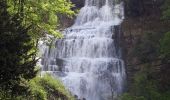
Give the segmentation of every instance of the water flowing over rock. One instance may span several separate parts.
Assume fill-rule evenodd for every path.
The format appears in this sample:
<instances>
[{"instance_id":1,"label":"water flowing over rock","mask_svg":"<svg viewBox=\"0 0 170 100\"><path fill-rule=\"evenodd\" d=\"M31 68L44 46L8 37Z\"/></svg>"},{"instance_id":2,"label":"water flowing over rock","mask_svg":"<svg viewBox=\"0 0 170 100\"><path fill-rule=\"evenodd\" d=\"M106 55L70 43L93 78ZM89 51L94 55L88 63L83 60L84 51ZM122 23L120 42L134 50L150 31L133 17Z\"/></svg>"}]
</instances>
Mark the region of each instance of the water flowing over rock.
<instances>
[{"instance_id":1,"label":"water flowing over rock","mask_svg":"<svg viewBox=\"0 0 170 100\"><path fill-rule=\"evenodd\" d=\"M61 79L64 84L72 93L72 94L77 95L80 99L84 98L87 100L109 100L109 98L114 98L118 95L123 92L123 86L125 78L125 74L124 61L122 60L120 47L117 46L117 43L115 38L119 38L119 32L115 31L115 26L120 25L124 18L124 12L123 3L117 3L117 0L86 0L85 5L80 11L78 15L74 25L72 27L68 28L63 31L64 39L58 39L53 43L55 47L46 48L42 61L42 72L48 72Z\"/></svg>"}]
</instances>

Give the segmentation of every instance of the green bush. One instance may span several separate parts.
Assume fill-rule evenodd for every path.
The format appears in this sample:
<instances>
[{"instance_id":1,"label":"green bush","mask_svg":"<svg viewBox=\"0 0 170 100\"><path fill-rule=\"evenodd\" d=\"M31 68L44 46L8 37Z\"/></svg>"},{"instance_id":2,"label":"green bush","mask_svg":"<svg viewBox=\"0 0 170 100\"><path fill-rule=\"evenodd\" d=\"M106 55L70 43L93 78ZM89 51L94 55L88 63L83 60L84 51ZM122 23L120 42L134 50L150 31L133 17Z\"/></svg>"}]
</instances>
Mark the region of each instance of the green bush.
<instances>
[{"instance_id":1,"label":"green bush","mask_svg":"<svg viewBox=\"0 0 170 100\"><path fill-rule=\"evenodd\" d=\"M170 58L170 32L167 32L161 40L160 42L161 46L161 52L162 56L169 60Z\"/></svg>"},{"instance_id":2,"label":"green bush","mask_svg":"<svg viewBox=\"0 0 170 100\"><path fill-rule=\"evenodd\" d=\"M37 76L37 77L34 78L28 82L24 82L27 83L28 88L28 92L26 92L21 95L22 94L17 95L13 95L12 93L8 91L4 91L0 90L0 100L74 100L74 96L73 98L69 91L67 90L66 90L62 83L59 80L55 79L51 76L47 74L48 75L46 75L42 77Z\"/></svg>"},{"instance_id":3,"label":"green bush","mask_svg":"<svg viewBox=\"0 0 170 100\"><path fill-rule=\"evenodd\" d=\"M59 80L55 79L49 75L46 75L42 77L37 77L30 81L30 91L33 98L37 100L50 100L48 99L57 100L59 99L64 100L73 100L73 97L71 95L65 88Z\"/></svg>"},{"instance_id":4,"label":"green bush","mask_svg":"<svg viewBox=\"0 0 170 100\"><path fill-rule=\"evenodd\" d=\"M120 100L147 100L142 96L138 96L140 97L134 96L128 93L124 93L120 98Z\"/></svg>"}]
</instances>

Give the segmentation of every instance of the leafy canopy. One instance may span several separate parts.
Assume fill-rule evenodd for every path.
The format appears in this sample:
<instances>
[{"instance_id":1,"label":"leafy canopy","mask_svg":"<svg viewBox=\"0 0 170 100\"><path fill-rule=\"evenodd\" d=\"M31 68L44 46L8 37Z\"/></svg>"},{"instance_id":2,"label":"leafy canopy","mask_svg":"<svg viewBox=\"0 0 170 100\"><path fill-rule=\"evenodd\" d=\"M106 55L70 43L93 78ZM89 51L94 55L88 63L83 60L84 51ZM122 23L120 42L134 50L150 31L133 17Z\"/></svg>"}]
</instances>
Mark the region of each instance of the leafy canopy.
<instances>
[{"instance_id":1,"label":"leafy canopy","mask_svg":"<svg viewBox=\"0 0 170 100\"><path fill-rule=\"evenodd\" d=\"M29 31L32 36L36 38L38 38L45 35L45 33L51 34L57 37L61 37L61 33L60 35L59 32L56 31L57 26L59 26L58 21L58 17L57 15L63 14L68 16L70 17L75 14L74 13L71 9L73 6L70 1L66 0L8 0L8 4L9 6L8 11L12 14L16 14L18 13L24 20L23 22L24 26L32 26L31 30Z\"/></svg>"}]
</instances>

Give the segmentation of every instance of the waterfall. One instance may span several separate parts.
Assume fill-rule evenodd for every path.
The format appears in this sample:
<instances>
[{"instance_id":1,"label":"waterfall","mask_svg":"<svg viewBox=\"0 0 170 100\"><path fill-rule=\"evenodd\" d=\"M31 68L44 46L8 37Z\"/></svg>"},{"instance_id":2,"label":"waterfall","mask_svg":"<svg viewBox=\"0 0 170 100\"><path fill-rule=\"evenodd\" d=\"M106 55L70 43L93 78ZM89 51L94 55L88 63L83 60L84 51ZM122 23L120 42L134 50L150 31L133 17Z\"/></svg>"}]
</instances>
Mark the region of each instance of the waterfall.
<instances>
[{"instance_id":1,"label":"waterfall","mask_svg":"<svg viewBox=\"0 0 170 100\"><path fill-rule=\"evenodd\" d=\"M74 25L69 28L65 29L62 33L65 37L62 39L58 39L52 44L56 47L47 48L44 53L42 61L42 73L47 72L62 80L63 84L70 90L73 95L77 95L79 99L92 100L110 100L116 98L123 91L123 87L125 78L125 73L124 62L121 56L121 48L117 46L116 38L119 33L115 31L115 26L120 25L123 20L124 16L124 10L122 2L117 3L118 0L86 0L85 5L80 11L75 21Z\"/></svg>"}]
</instances>

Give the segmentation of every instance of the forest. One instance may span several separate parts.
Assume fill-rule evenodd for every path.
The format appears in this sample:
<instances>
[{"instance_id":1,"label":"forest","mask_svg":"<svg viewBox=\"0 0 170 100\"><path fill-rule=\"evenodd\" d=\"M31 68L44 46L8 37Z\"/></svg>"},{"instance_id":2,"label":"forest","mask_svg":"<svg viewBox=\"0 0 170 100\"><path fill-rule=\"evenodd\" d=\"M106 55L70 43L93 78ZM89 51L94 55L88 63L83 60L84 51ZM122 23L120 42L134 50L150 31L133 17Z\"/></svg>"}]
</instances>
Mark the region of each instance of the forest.
<instances>
[{"instance_id":1,"label":"forest","mask_svg":"<svg viewBox=\"0 0 170 100\"><path fill-rule=\"evenodd\" d=\"M170 100L170 20L170 0L96 0L0 0L0 100L77 100ZM72 86L71 81L78 82L74 80L64 83L60 79L64 77L65 73L69 74L70 71L79 69L79 67L64 69L59 66L67 67L62 59L55 58L55 65L60 67L59 68L54 67L52 71L65 71L62 77L58 78L48 73L41 76L42 67L37 64L40 59L44 60L45 67L46 72L51 71L50 67L52 60L47 60L53 58L53 53L58 56L64 56L63 59L73 55L84 56L84 58L90 57L91 62L78 58L75 61L71 60L72 61L70 65L75 66L80 66L80 73L83 73L92 66L92 67L104 66L100 70L104 71L105 65L100 62L94 63L92 59L97 59L106 55L111 58L110 51L116 52L114 56L117 59L121 59L117 65L122 72L117 73L125 76L121 76L116 80L117 76L109 76L112 72L112 68L108 67L110 65L114 65L109 63L107 67L106 76L103 76L99 69L95 74L91 74L77 84L73 90L69 90L67 86ZM97 30L96 34L104 32L106 23L100 22L96 17L101 16L105 18L111 22L109 18L113 18L109 11L108 6L122 7L123 4L124 14L118 14L118 18L123 19L120 24L120 25L114 25L115 31L116 33L116 26L120 28L118 33L122 36L117 35L109 36L116 41L115 47L107 47L107 44L102 45L102 40L98 40L98 36L93 42L86 40L87 44L83 48L86 38L84 34L89 35L89 39L94 38L92 28L96 29L101 28L102 31ZM89 94L83 91L88 90L88 83L94 85L95 80L91 81L96 74L96 73L100 73L102 78L98 79L101 80L105 77L109 84L107 87L111 86L111 94L107 98L101 94L105 92L103 84L102 83L96 86L98 90L90 90ZM40 40L48 41L49 50L47 58L40 57L39 54L40 50L39 45ZM73 24L76 17L78 17L73 26L74 29L69 30L63 35L61 30L63 30L69 27ZM69 44L60 42L62 38L65 42L67 38L76 39ZM104 10L100 11L101 15L95 10L95 7L90 8L90 6L96 6L102 9L102 5ZM53 39L47 39L48 36L52 36L56 39L60 39L58 43L53 43ZM120 6L111 5L107 4L107 2L120 3ZM77 38L84 39L83 42L76 44ZM104 49L103 47L107 48L106 53L98 53L103 51L97 49ZM80 83L80 91L75 91ZM57 52L61 54L57 54L52 50L61 50ZM125 62L125 72L123 72L123 65ZM51 44L55 44L57 45L55 49ZM94 46L90 47L93 43L99 46ZM100 28L98 23L103 24ZM85 9L84 13L80 8ZM77 32L75 37L74 32L75 30ZM105 5L104 5L103 1L107 1ZM79 30L77 26L82 26ZM82 29L86 29L82 33L81 32ZM68 48L72 48L70 53ZM116 48L117 50L112 50L112 48ZM114 7L110 11L114 11ZM91 12L87 12L89 8ZM72 36L66 35L70 33ZM117 52L121 52L122 56ZM89 97L94 93L93 97ZM95 52L92 52L94 47ZM92 36L88 34L91 32ZM84 25L90 26L90 28ZM81 64L77 64L79 61ZM80 33L83 34L79 36ZM63 46L68 46L67 48ZM83 64L85 68L83 69Z\"/></svg>"}]
</instances>

